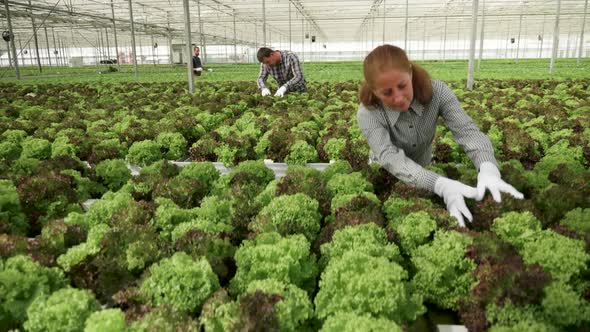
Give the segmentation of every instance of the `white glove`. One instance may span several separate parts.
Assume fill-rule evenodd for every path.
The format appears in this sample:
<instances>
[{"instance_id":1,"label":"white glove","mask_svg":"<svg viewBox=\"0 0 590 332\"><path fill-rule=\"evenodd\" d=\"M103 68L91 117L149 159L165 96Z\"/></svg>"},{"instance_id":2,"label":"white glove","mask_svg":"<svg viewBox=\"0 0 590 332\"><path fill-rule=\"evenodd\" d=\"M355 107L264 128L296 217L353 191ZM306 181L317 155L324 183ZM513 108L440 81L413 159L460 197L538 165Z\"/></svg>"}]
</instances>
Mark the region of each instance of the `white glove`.
<instances>
[{"instance_id":1,"label":"white glove","mask_svg":"<svg viewBox=\"0 0 590 332\"><path fill-rule=\"evenodd\" d=\"M524 195L518 191L512 186L501 179L501 175L497 167L492 162L483 162L480 166L478 177L477 189L478 193L476 198L479 202L484 196L487 188L490 192L494 200L499 203L501 202L501 197L500 192L507 193L518 199L523 199Z\"/></svg>"},{"instance_id":2,"label":"white glove","mask_svg":"<svg viewBox=\"0 0 590 332\"><path fill-rule=\"evenodd\" d=\"M477 195L477 189L466 185L460 182L443 177L439 177L436 182L434 188L434 192L438 195L443 198L448 210L449 214L457 219L458 222L461 227L465 227L463 216L465 216L471 222L473 218L472 215L465 203L464 198L475 198Z\"/></svg>"},{"instance_id":3,"label":"white glove","mask_svg":"<svg viewBox=\"0 0 590 332\"><path fill-rule=\"evenodd\" d=\"M207 69L208 72L212 72L213 70L210 68Z\"/></svg>"},{"instance_id":4,"label":"white glove","mask_svg":"<svg viewBox=\"0 0 590 332\"><path fill-rule=\"evenodd\" d=\"M370 165L375 162L378 163L379 161L377 157L373 152L371 149L369 153L369 157L368 164Z\"/></svg>"},{"instance_id":5,"label":"white glove","mask_svg":"<svg viewBox=\"0 0 590 332\"><path fill-rule=\"evenodd\" d=\"M281 86L277 91L274 96L281 97L283 96L287 89L286 86Z\"/></svg>"},{"instance_id":6,"label":"white glove","mask_svg":"<svg viewBox=\"0 0 590 332\"><path fill-rule=\"evenodd\" d=\"M196 71L200 72L204 69L202 67L198 67L197 66Z\"/></svg>"},{"instance_id":7,"label":"white glove","mask_svg":"<svg viewBox=\"0 0 590 332\"><path fill-rule=\"evenodd\" d=\"M267 88L263 88L261 92L262 96L269 96L271 93L269 89Z\"/></svg>"}]
</instances>

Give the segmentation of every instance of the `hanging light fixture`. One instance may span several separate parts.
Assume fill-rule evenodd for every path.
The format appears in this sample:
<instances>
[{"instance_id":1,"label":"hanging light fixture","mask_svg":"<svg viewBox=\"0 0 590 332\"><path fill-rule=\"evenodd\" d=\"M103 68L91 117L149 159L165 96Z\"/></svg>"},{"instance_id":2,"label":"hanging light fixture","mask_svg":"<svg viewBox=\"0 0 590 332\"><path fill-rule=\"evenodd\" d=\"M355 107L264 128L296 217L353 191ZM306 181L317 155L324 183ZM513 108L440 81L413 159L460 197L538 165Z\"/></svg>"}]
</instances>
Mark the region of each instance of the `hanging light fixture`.
<instances>
[{"instance_id":1,"label":"hanging light fixture","mask_svg":"<svg viewBox=\"0 0 590 332\"><path fill-rule=\"evenodd\" d=\"M2 34L2 38L5 40L3 41L9 42L14 37L12 33L11 32L7 30L8 31L3 31Z\"/></svg>"}]
</instances>

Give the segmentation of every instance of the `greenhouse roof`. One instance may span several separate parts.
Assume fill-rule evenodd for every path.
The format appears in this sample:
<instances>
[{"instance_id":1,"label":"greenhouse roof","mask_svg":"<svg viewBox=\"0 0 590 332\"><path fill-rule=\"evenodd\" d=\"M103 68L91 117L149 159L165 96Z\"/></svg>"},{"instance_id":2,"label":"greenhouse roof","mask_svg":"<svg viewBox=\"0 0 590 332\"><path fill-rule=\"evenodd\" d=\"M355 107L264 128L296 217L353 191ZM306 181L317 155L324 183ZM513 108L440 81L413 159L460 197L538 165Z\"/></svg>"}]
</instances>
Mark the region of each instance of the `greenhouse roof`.
<instances>
[{"instance_id":1,"label":"greenhouse roof","mask_svg":"<svg viewBox=\"0 0 590 332\"><path fill-rule=\"evenodd\" d=\"M473 1L459 0L307 0L189 0L193 44L203 42L202 35L206 44L234 44L234 36L238 44L254 46L299 43L315 36L317 44L343 43L372 40L378 43L405 40L407 23L407 40L468 39L471 31ZM67 45L79 47L86 46L95 47L101 31L112 32L114 14L119 43L129 43L131 30L129 0L8 0L15 34L31 48L32 32L31 12L41 38L45 37L45 28L49 29L48 40L54 34ZM549 40L553 33L559 0L518 1L512 0L480 0L478 8L480 27L483 16L485 39L504 39L520 35L524 38ZM166 38L171 35L174 43L183 43L185 26L183 0L132 0L134 28L139 38ZM582 30L587 0L560 0L560 34L579 35ZM3 30L8 30L4 7L1 13ZM263 21L267 26L264 34Z\"/></svg>"}]
</instances>

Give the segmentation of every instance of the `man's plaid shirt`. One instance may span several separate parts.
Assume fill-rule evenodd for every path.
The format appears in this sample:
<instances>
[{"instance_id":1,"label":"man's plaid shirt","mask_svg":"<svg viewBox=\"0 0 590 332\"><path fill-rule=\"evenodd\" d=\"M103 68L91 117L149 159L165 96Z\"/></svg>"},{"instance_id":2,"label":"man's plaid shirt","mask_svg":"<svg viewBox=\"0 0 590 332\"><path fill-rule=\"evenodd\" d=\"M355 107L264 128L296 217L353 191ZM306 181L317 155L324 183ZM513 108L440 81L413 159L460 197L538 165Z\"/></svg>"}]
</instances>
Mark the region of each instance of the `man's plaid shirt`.
<instances>
[{"instance_id":1,"label":"man's plaid shirt","mask_svg":"<svg viewBox=\"0 0 590 332\"><path fill-rule=\"evenodd\" d=\"M281 55L281 60L275 67L268 66L262 63L261 64L260 72L257 81L258 88L261 89L266 88L265 83L269 74L276 80L279 86L286 86L288 91L298 91L302 92L306 91L306 82L303 76L298 57L293 53L289 51L280 51Z\"/></svg>"}]
</instances>

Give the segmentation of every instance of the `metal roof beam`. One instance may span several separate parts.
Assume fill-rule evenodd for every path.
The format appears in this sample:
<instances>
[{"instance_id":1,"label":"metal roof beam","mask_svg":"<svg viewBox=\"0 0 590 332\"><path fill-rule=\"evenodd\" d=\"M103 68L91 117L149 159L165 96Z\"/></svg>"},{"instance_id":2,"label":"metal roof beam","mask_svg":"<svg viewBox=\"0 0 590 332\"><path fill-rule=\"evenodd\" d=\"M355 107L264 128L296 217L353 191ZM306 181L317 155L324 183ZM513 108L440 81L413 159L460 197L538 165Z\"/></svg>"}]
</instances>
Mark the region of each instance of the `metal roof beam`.
<instances>
[{"instance_id":1,"label":"metal roof beam","mask_svg":"<svg viewBox=\"0 0 590 332\"><path fill-rule=\"evenodd\" d=\"M60 13L65 15L33 14L37 17L55 22L68 23L77 25L84 24L90 24L95 27L106 28L112 28L113 19L105 16L96 15L89 13L54 8L40 4L34 4L30 6L26 3L9 0L9 4L23 9L11 11L11 15L28 18L32 15L26 9L33 9L43 11L49 11L49 14L54 13ZM183 37L184 31L180 29L171 28L143 22L133 22L138 25L136 29L138 32L149 33L159 35L166 37L171 34L175 37ZM130 21L125 19L115 19L119 24L119 31L130 31ZM203 34L205 37L210 38L223 40L223 37L212 34ZM254 45L254 41L249 41L237 39L240 44L250 45ZM81 22L81 18L90 18L90 21ZM0 16L5 16L3 11ZM212 21L213 24L219 21ZM73 7L69 7L71 10Z\"/></svg>"},{"instance_id":2,"label":"metal roof beam","mask_svg":"<svg viewBox=\"0 0 590 332\"><path fill-rule=\"evenodd\" d=\"M289 0L290 3L294 5L294 6L305 19L310 22L317 32L322 38L323 40L327 40L327 37L323 31L316 22L316 21L307 11L303 6L299 0Z\"/></svg>"}]
</instances>

